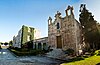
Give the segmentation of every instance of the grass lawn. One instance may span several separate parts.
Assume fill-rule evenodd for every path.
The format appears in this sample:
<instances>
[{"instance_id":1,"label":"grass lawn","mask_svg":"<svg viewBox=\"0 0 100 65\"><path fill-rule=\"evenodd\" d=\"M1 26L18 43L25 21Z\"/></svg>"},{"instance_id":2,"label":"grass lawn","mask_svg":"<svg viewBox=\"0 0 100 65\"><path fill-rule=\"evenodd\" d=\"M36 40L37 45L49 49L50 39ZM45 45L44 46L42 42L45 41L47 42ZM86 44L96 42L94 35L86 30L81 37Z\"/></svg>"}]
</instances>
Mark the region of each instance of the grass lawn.
<instances>
[{"instance_id":1,"label":"grass lawn","mask_svg":"<svg viewBox=\"0 0 100 65\"><path fill-rule=\"evenodd\" d=\"M96 64L100 65L100 64L97 63L100 63L100 56L92 56L88 58L83 59L85 60L78 61L67 63L60 64L63 65L96 65Z\"/></svg>"}]
</instances>

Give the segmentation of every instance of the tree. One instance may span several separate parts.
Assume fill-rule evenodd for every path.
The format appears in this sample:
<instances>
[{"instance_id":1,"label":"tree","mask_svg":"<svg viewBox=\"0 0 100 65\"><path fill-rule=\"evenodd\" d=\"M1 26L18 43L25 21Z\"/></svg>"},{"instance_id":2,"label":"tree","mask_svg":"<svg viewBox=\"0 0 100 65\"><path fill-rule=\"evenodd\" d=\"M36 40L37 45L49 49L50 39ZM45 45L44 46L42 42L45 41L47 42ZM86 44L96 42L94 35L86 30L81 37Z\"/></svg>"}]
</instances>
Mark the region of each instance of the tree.
<instances>
[{"instance_id":1,"label":"tree","mask_svg":"<svg viewBox=\"0 0 100 65\"><path fill-rule=\"evenodd\" d=\"M3 45L3 43L0 44Z\"/></svg>"},{"instance_id":2,"label":"tree","mask_svg":"<svg viewBox=\"0 0 100 65\"><path fill-rule=\"evenodd\" d=\"M90 12L86 9L85 4L81 4L80 8L80 12L81 12L79 16L80 16L79 19L80 22L82 26L82 30L85 40L86 45L88 42L90 46L90 49L99 49L100 47L100 43L99 45L100 41L100 34L97 27L97 21L95 21L93 17L94 17L91 12Z\"/></svg>"},{"instance_id":3,"label":"tree","mask_svg":"<svg viewBox=\"0 0 100 65\"><path fill-rule=\"evenodd\" d=\"M4 45L8 45L7 41L6 43L5 41Z\"/></svg>"},{"instance_id":4,"label":"tree","mask_svg":"<svg viewBox=\"0 0 100 65\"><path fill-rule=\"evenodd\" d=\"M11 41L13 40L9 41L9 45L12 46L13 42Z\"/></svg>"}]
</instances>

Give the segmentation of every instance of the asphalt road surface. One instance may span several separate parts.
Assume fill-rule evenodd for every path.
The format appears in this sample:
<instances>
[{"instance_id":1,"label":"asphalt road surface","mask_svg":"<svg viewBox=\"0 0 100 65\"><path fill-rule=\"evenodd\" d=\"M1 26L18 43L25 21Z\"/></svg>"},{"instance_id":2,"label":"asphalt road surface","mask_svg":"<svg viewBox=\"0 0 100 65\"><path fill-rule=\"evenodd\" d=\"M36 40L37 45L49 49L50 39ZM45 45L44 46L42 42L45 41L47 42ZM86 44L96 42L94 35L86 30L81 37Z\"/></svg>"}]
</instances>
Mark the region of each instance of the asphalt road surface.
<instances>
[{"instance_id":1,"label":"asphalt road surface","mask_svg":"<svg viewBox=\"0 0 100 65\"><path fill-rule=\"evenodd\" d=\"M53 59L47 57L35 56L28 56L18 57L14 56L12 52L11 52L7 49L0 49L0 65L60 65L61 61Z\"/></svg>"}]
</instances>

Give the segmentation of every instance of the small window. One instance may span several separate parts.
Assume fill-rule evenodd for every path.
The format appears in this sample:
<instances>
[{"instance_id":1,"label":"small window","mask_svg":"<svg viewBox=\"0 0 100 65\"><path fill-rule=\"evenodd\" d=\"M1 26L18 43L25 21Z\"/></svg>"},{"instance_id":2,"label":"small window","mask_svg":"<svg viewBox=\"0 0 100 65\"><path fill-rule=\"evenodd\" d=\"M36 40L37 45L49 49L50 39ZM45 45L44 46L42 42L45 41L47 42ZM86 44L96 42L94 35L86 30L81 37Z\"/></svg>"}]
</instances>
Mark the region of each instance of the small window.
<instances>
[{"instance_id":1,"label":"small window","mask_svg":"<svg viewBox=\"0 0 100 65\"><path fill-rule=\"evenodd\" d=\"M57 29L61 28L60 27L59 23L57 23Z\"/></svg>"}]
</instances>

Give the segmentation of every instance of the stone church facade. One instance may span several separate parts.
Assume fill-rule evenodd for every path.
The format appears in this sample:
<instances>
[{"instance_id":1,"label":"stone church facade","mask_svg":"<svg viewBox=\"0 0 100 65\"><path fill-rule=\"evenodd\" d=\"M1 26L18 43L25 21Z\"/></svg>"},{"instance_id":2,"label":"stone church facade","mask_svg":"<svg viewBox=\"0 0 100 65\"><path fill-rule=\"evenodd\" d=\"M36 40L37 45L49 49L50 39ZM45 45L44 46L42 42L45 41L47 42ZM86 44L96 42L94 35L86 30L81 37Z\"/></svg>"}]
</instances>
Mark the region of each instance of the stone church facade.
<instances>
[{"instance_id":1,"label":"stone church facade","mask_svg":"<svg viewBox=\"0 0 100 65\"><path fill-rule=\"evenodd\" d=\"M70 6L69 5L65 11L66 15L65 17L62 17L60 12L58 10L56 15L55 13L55 19L53 22L52 19L53 18L49 17L48 22L48 42L51 48L59 48L63 50L72 49L76 52L74 53L78 53L79 50L82 49L81 46L82 41L81 26L79 22L75 19L73 12L73 7Z\"/></svg>"}]
</instances>

